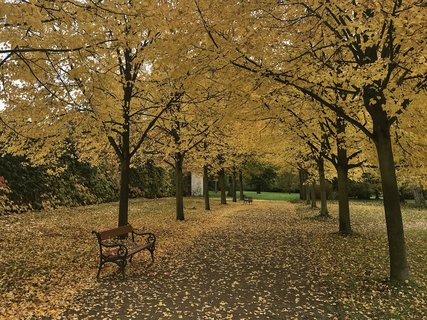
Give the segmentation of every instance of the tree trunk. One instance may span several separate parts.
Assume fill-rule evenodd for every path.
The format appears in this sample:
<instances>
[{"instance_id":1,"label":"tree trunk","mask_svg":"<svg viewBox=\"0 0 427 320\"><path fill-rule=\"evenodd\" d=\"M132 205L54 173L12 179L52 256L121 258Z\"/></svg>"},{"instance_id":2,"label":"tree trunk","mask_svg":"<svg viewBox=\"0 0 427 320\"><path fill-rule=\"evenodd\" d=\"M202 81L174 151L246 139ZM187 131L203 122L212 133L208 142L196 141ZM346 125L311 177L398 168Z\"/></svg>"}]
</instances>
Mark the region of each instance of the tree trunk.
<instances>
[{"instance_id":1,"label":"tree trunk","mask_svg":"<svg viewBox=\"0 0 427 320\"><path fill-rule=\"evenodd\" d=\"M343 235L349 235L352 233L350 216L349 199L349 189L348 172L349 168L348 163L349 163L347 151L345 144L344 138L346 129L346 125L345 121L341 117L337 117L337 137L336 141L337 145L337 161L335 167L337 171L338 181L338 196L339 218L339 233Z\"/></svg>"},{"instance_id":2,"label":"tree trunk","mask_svg":"<svg viewBox=\"0 0 427 320\"><path fill-rule=\"evenodd\" d=\"M239 172L239 184L240 196L240 200L244 201L244 194L243 181L243 177L241 169Z\"/></svg>"},{"instance_id":3,"label":"tree trunk","mask_svg":"<svg viewBox=\"0 0 427 320\"><path fill-rule=\"evenodd\" d=\"M261 186L262 185L258 184L256 186L256 192L257 194L261 194Z\"/></svg>"},{"instance_id":4,"label":"tree trunk","mask_svg":"<svg viewBox=\"0 0 427 320\"><path fill-rule=\"evenodd\" d=\"M315 183L314 180L311 184L311 208L317 208L316 199Z\"/></svg>"},{"instance_id":5,"label":"tree trunk","mask_svg":"<svg viewBox=\"0 0 427 320\"><path fill-rule=\"evenodd\" d=\"M129 157L125 157L125 159L121 159L120 170L121 170L120 181L120 190L119 209L119 213L118 226L124 226L128 224L128 210L129 188L129 184L130 164Z\"/></svg>"},{"instance_id":6,"label":"tree trunk","mask_svg":"<svg viewBox=\"0 0 427 320\"><path fill-rule=\"evenodd\" d=\"M236 184L237 186L236 181L236 174L235 170L233 170L232 175L232 202L237 202L237 191Z\"/></svg>"},{"instance_id":7,"label":"tree trunk","mask_svg":"<svg viewBox=\"0 0 427 320\"><path fill-rule=\"evenodd\" d=\"M400 187L399 190L399 199L401 203L405 204L406 202L405 196L404 195L404 191L403 187Z\"/></svg>"},{"instance_id":8,"label":"tree trunk","mask_svg":"<svg viewBox=\"0 0 427 320\"><path fill-rule=\"evenodd\" d=\"M187 197L192 195L191 184L192 177L192 173L190 172L185 172L187 173L183 173L182 183L183 187L183 197Z\"/></svg>"},{"instance_id":9,"label":"tree trunk","mask_svg":"<svg viewBox=\"0 0 427 320\"><path fill-rule=\"evenodd\" d=\"M390 132L390 125L386 114L384 111L376 109L372 115L373 121L373 132L375 144L377 151L381 176L385 213L387 231L389 248L390 262L390 279L400 281L408 279L409 275L409 271L406 254L406 248L398 188Z\"/></svg>"},{"instance_id":10,"label":"tree trunk","mask_svg":"<svg viewBox=\"0 0 427 320\"><path fill-rule=\"evenodd\" d=\"M419 186L415 185L413 185L412 188L413 193L415 202L415 205L418 207L426 207L426 199L425 201L423 189Z\"/></svg>"},{"instance_id":11,"label":"tree trunk","mask_svg":"<svg viewBox=\"0 0 427 320\"><path fill-rule=\"evenodd\" d=\"M221 169L219 175L219 185L221 193L221 204L227 204L226 196L225 183L225 170L223 169Z\"/></svg>"},{"instance_id":12,"label":"tree trunk","mask_svg":"<svg viewBox=\"0 0 427 320\"><path fill-rule=\"evenodd\" d=\"M233 193L232 186L232 176L228 175L228 186L227 195L228 197L232 197L232 191Z\"/></svg>"},{"instance_id":13,"label":"tree trunk","mask_svg":"<svg viewBox=\"0 0 427 320\"><path fill-rule=\"evenodd\" d=\"M306 205L310 205L311 201L311 192L310 185L307 184L305 187L306 199Z\"/></svg>"},{"instance_id":14,"label":"tree trunk","mask_svg":"<svg viewBox=\"0 0 427 320\"><path fill-rule=\"evenodd\" d=\"M217 194L218 190L218 182L219 181L215 180L214 185L214 193Z\"/></svg>"},{"instance_id":15,"label":"tree trunk","mask_svg":"<svg viewBox=\"0 0 427 320\"><path fill-rule=\"evenodd\" d=\"M336 170L337 168L338 182L338 193L339 215L339 233L343 235L348 235L352 233L350 218L349 200L348 179L348 169L338 164Z\"/></svg>"},{"instance_id":16,"label":"tree trunk","mask_svg":"<svg viewBox=\"0 0 427 320\"><path fill-rule=\"evenodd\" d=\"M300 196L300 200L306 200L307 197L306 192L306 188L304 187L304 183L306 179L306 175L305 170L301 169L299 169L299 184Z\"/></svg>"},{"instance_id":17,"label":"tree trunk","mask_svg":"<svg viewBox=\"0 0 427 320\"><path fill-rule=\"evenodd\" d=\"M130 168L130 150L129 131L129 127L122 135L122 147L121 151L122 153L120 167L121 172L120 179L120 190L119 209L119 213L118 226L124 226L128 224L128 212L129 190Z\"/></svg>"},{"instance_id":18,"label":"tree trunk","mask_svg":"<svg viewBox=\"0 0 427 320\"><path fill-rule=\"evenodd\" d=\"M209 166L205 165L203 167L203 191L205 207L205 210L210 210L210 203L208 186L209 178L208 171L208 167Z\"/></svg>"},{"instance_id":19,"label":"tree trunk","mask_svg":"<svg viewBox=\"0 0 427 320\"><path fill-rule=\"evenodd\" d=\"M320 216L324 218L328 218L329 216L327 205L327 199L326 184L324 164L324 159L321 157L318 161L319 180L320 184L320 191L321 203Z\"/></svg>"},{"instance_id":20,"label":"tree trunk","mask_svg":"<svg viewBox=\"0 0 427 320\"><path fill-rule=\"evenodd\" d=\"M183 157L181 153L177 152L175 155L175 171L176 193L176 219L179 220L184 220L183 196L184 187L183 184Z\"/></svg>"}]
</instances>

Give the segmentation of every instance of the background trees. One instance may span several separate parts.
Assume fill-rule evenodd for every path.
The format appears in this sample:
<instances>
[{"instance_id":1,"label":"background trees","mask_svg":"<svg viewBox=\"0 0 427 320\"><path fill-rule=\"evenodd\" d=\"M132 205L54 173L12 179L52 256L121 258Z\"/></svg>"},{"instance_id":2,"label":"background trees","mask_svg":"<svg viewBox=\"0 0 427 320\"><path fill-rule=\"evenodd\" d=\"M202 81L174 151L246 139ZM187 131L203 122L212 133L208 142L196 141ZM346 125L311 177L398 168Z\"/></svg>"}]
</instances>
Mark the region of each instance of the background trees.
<instances>
[{"instance_id":1,"label":"background trees","mask_svg":"<svg viewBox=\"0 0 427 320\"><path fill-rule=\"evenodd\" d=\"M274 182L277 177L277 169L272 166L268 164L264 164L253 160L245 163L246 168L245 172L246 180L246 185L249 190L252 189L256 190L257 193L261 193L262 191L266 191L272 188Z\"/></svg>"}]
</instances>

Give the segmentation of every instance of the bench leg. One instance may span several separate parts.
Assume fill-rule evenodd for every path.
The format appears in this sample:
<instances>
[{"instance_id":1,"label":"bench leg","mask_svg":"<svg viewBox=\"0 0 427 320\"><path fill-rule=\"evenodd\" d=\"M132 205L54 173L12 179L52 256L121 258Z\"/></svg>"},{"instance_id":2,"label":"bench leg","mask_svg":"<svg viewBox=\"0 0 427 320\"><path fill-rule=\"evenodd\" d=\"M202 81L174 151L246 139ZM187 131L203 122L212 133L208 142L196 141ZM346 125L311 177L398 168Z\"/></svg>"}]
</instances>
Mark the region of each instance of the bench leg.
<instances>
[{"instance_id":1,"label":"bench leg","mask_svg":"<svg viewBox=\"0 0 427 320\"><path fill-rule=\"evenodd\" d=\"M119 267L122 274L123 280L125 277L125 268L127 263L126 259L124 259L119 262Z\"/></svg>"},{"instance_id":2,"label":"bench leg","mask_svg":"<svg viewBox=\"0 0 427 320\"><path fill-rule=\"evenodd\" d=\"M101 266L99 266L98 271L96 277L98 279L99 279L101 268Z\"/></svg>"},{"instance_id":3,"label":"bench leg","mask_svg":"<svg viewBox=\"0 0 427 320\"><path fill-rule=\"evenodd\" d=\"M152 262L151 260L152 265L154 262L154 255L155 247L153 246L154 247L151 247L148 249L150 252Z\"/></svg>"},{"instance_id":4,"label":"bench leg","mask_svg":"<svg viewBox=\"0 0 427 320\"><path fill-rule=\"evenodd\" d=\"M100 261L97 274L96 278L99 279L100 274L103 264L103 263L104 262Z\"/></svg>"}]
</instances>

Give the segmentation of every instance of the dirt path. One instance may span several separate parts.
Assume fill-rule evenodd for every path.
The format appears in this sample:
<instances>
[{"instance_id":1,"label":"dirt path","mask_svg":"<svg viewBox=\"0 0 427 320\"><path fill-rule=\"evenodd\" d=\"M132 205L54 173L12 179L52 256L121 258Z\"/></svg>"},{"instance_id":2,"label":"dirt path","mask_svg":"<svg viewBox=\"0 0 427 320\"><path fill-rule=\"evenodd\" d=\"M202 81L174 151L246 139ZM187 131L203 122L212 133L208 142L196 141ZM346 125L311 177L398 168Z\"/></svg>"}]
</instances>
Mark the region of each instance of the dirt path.
<instances>
[{"instance_id":1,"label":"dirt path","mask_svg":"<svg viewBox=\"0 0 427 320\"><path fill-rule=\"evenodd\" d=\"M119 277L105 279L98 290L82 294L75 303L74 307L65 314L64 318L88 319L240 319L332 319L336 316L333 305L333 295L319 276L308 243L310 235L294 212L293 205L288 203L259 202L230 211L223 217L226 221L219 229L202 232L190 247L182 248L181 255L158 262L139 276L128 277L124 283L118 281ZM136 268L141 261L136 260L127 268Z\"/></svg>"}]
</instances>

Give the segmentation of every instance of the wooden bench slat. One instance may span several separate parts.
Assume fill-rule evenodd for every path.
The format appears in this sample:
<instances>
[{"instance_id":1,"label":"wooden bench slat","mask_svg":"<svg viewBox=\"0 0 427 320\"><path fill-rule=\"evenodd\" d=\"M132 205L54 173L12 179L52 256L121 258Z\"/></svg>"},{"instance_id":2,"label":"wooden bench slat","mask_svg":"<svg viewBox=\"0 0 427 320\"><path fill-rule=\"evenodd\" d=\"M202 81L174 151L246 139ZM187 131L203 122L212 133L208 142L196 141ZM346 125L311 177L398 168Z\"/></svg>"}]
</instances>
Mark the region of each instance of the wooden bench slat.
<instances>
[{"instance_id":1,"label":"wooden bench slat","mask_svg":"<svg viewBox=\"0 0 427 320\"><path fill-rule=\"evenodd\" d=\"M99 233L101 240L105 240L113 238L123 234L132 232L133 229L131 225L127 225L116 228L100 232Z\"/></svg>"},{"instance_id":2,"label":"wooden bench slat","mask_svg":"<svg viewBox=\"0 0 427 320\"><path fill-rule=\"evenodd\" d=\"M129 256L134 254L145 249L146 249L152 245L153 244L148 243L147 244L141 245L131 246L128 250L128 254Z\"/></svg>"}]
</instances>

